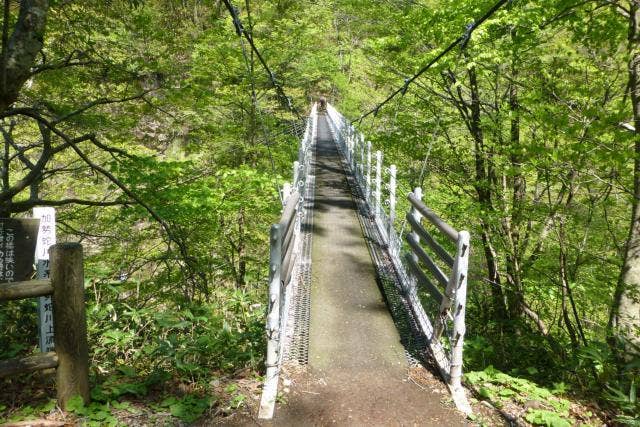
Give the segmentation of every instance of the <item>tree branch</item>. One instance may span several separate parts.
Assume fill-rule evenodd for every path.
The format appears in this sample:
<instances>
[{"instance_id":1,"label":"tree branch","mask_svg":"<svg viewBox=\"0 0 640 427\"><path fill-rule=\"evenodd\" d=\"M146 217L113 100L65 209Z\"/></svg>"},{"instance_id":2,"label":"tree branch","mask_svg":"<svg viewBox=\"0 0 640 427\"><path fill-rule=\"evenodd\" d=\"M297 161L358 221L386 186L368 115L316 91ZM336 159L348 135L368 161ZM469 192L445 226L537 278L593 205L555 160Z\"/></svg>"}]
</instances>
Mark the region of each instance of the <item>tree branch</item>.
<instances>
[{"instance_id":1,"label":"tree branch","mask_svg":"<svg viewBox=\"0 0 640 427\"><path fill-rule=\"evenodd\" d=\"M12 186L3 190L0 194L0 204L8 202L16 195L36 181L42 172L47 162L51 159L52 155L51 142L46 132L41 127L41 131L43 138L43 150L40 157L26 176L19 180Z\"/></svg>"},{"instance_id":2,"label":"tree branch","mask_svg":"<svg viewBox=\"0 0 640 427\"><path fill-rule=\"evenodd\" d=\"M149 89L151 90L146 90L138 94L123 98L100 98L84 104L83 106L78 109L74 111L57 118L51 122L54 125L58 124L70 118L80 114L94 107L100 105L104 105L125 102L140 99L153 90Z\"/></svg>"},{"instance_id":3,"label":"tree branch","mask_svg":"<svg viewBox=\"0 0 640 427\"><path fill-rule=\"evenodd\" d=\"M47 71L53 70L57 70L68 67L79 66L84 66L97 64L97 61L89 60L81 61L80 58L85 55L82 51L75 49L65 58L57 62L49 63L44 63L31 69L31 76ZM77 54L78 56L75 58L73 57Z\"/></svg>"},{"instance_id":4,"label":"tree branch","mask_svg":"<svg viewBox=\"0 0 640 427\"><path fill-rule=\"evenodd\" d=\"M29 210L36 206L51 206L53 207L73 204L86 206L103 207L129 205L136 203L130 200L117 201L119 200L109 201L102 201L88 200L76 198L69 198L67 199L56 200L38 199L31 199L23 201L13 202L11 204L12 212L24 212Z\"/></svg>"}]
</instances>

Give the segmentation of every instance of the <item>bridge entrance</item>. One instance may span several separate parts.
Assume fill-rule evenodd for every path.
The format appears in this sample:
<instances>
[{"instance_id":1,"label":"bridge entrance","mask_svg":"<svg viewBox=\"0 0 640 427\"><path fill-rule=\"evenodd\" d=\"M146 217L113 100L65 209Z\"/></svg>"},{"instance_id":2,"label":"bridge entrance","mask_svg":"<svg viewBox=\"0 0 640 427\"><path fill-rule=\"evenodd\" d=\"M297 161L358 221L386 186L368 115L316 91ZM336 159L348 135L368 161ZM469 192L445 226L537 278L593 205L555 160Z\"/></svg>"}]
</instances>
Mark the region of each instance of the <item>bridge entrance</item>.
<instances>
[{"instance_id":1,"label":"bridge entrance","mask_svg":"<svg viewBox=\"0 0 640 427\"><path fill-rule=\"evenodd\" d=\"M315 154L312 164L315 186L313 205L310 299L308 340L307 365L304 370L287 371L287 364L282 375L291 391L286 395L287 403L279 406L272 421L273 425L306 425L310 422L322 425L334 424L343 425L429 425L464 425L464 417L458 412L442 405L441 400L449 396L444 384L430 384L430 388L415 382L412 377L425 368L411 364L379 286L378 278L363 231L362 217L357 202L358 192L350 186L345 161L339 150L325 114L319 112L317 119Z\"/></svg>"}]
</instances>

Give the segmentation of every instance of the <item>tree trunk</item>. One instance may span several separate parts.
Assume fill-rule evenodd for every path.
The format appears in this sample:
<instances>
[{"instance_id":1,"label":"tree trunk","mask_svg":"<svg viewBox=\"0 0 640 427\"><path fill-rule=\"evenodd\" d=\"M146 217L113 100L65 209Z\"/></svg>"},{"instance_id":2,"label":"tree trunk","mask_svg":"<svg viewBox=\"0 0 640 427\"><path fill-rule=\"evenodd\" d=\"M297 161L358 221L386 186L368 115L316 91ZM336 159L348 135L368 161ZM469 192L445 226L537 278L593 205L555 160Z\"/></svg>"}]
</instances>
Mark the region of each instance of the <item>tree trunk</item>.
<instances>
[{"instance_id":1,"label":"tree trunk","mask_svg":"<svg viewBox=\"0 0 640 427\"><path fill-rule=\"evenodd\" d=\"M12 34L7 43L2 45L2 65L0 71L0 113L5 111L16 101L23 84L31 77L31 69L34 65L37 56L43 46L44 33L49 5L49 0L21 0L19 15ZM6 19L3 23L3 34L7 34Z\"/></svg>"},{"instance_id":2,"label":"tree trunk","mask_svg":"<svg viewBox=\"0 0 640 427\"><path fill-rule=\"evenodd\" d=\"M237 221L238 227L238 242L237 246L238 262L238 266L236 280L236 285L239 289L246 285L246 266L245 243L245 213L244 208L241 208L238 217Z\"/></svg>"},{"instance_id":3,"label":"tree trunk","mask_svg":"<svg viewBox=\"0 0 640 427\"><path fill-rule=\"evenodd\" d=\"M524 303L524 290L522 284L522 256L520 230L523 219L523 212L526 195L526 181L521 169L523 161L521 153L520 140L520 108L516 83L509 82L509 104L511 115L509 156L512 169L510 182L512 187L511 217L505 230L510 247L506 258L507 264L507 277L511 291L508 296L510 318L516 318L522 316ZM512 78L515 82L518 76L517 67L514 59L512 66ZM514 29L511 36L516 36Z\"/></svg>"},{"instance_id":4,"label":"tree trunk","mask_svg":"<svg viewBox=\"0 0 640 427\"><path fill-rule=\"evenodd\" d=\"M616 288L610 316L609 326L610 332L626 338L630 344L640 345L640 62L640 2L636 0L630 2L629 33L628 37L630 56L628 71L629 75L628 79L633 112L635 140L634 147L634 176L632 214L623 265ZM625 346L624 356L631 352L638 352L638 347L630 346Z\"/></svg>"},{"instance_id":5,"label":"tree trunk","mask_svg":"<svg viewBox=\"0 0 640 427\"><path fill-rule=\"evenodd\" d=\"M482 210L488 212L493 210L490 187L490 181L487 170L487 156L484 145L484 136L481 125L480 96L475 69L471 67L468 72L471 95L471 111L469 129L474 140L475 174L474 187ZM490 284L493 303L493 311L496 318L502 320L507 319L507 311L501 286L499 268L496 254L491 241L491 235L490 224L485 220L481 221L483 249L486 261Z\"/></svg>"}]
</instances>

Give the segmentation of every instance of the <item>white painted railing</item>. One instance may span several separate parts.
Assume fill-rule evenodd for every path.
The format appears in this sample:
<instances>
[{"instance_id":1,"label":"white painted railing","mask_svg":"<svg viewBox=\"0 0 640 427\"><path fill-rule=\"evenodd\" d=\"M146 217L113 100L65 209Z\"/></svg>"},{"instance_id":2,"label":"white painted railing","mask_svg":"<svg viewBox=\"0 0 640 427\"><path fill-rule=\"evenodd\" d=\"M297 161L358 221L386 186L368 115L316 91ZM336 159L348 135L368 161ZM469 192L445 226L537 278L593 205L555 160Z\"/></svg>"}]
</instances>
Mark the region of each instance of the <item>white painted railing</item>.
<instances>
[{"instance_id":1,"label":"white painted railing","mask_svg":"<svg viewBox=\"0 0 640 427\"><path fill-rule=\"evenodd\" d=\"M279 223L271 225L270 236L269 296L266 327L267 337L266 373L259 413L259 418L266 419L272 418L274 411L285 340L285 333L292 290L291 282L297 278L303 260L302 253L301 225L305 207L304 200L307 191L307 179L311 171L312 147L317 135L317 105L313 104L309 118L308 116L305 132L299 146L298 160L294 161L292 183L285 183L282 190L283 212Z\"/></svg>"},{"instance_id":2,"label":"white painted railing","mask_svg":"<svg viewBox=\"0 0 640 427\"><path fill-rule=\"evenodd\" d=\"M383 167L383 155L381 151L372 152L372 146L354 126L331 105L326 105L330 125L343 155L374 219L382 242L386 247L401 284L403 293L429 346L429 350L450 390L457 407L465 413L472 413L461 384L463 343L465 331L465 314L469 250L469 233L465 231L456 231L422 203L422 190L417 188L407 196L412 207L405 217L412 231L405 237L408 245L405 255L401 258L402 240L395 231L396 211L396 165L391 165L388 169ZM438 240L450 240L455 248L451 256ZM423 304L420 297L429 295L432 304ZM422 219L429 221L427 226L422 225ZM427 229L433 229L433 235Z\"/></svg>"}]
</instances>

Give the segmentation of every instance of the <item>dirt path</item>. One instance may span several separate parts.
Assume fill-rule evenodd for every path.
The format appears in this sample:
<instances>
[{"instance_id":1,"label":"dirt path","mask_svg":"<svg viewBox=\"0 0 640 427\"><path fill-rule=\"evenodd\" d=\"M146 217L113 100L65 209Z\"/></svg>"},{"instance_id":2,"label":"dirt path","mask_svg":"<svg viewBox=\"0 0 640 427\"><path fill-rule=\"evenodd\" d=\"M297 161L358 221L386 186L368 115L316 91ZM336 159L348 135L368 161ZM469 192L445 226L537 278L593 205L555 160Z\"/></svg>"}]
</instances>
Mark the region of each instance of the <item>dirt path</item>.
<instances>
[{"instance_id":1,"label":"dirt path","mask_svg":"<svg viewBox=\"0 0 640 427\"><path fill-rule=\"evenodd\" d=\"M277 405L275 418L267 425L287 426L312 425L466 425L465 419L457 412L440 404L445 395L422 388L409 379L409 367L399 336L377 285L375 272L359 221L336 146L328 129L324 116L320 116L316 157L316 194L315 198L312 261L311 320L309 352L309 365L305 373L294 375L287 403Z\"/></svg>"}]
</instances>

